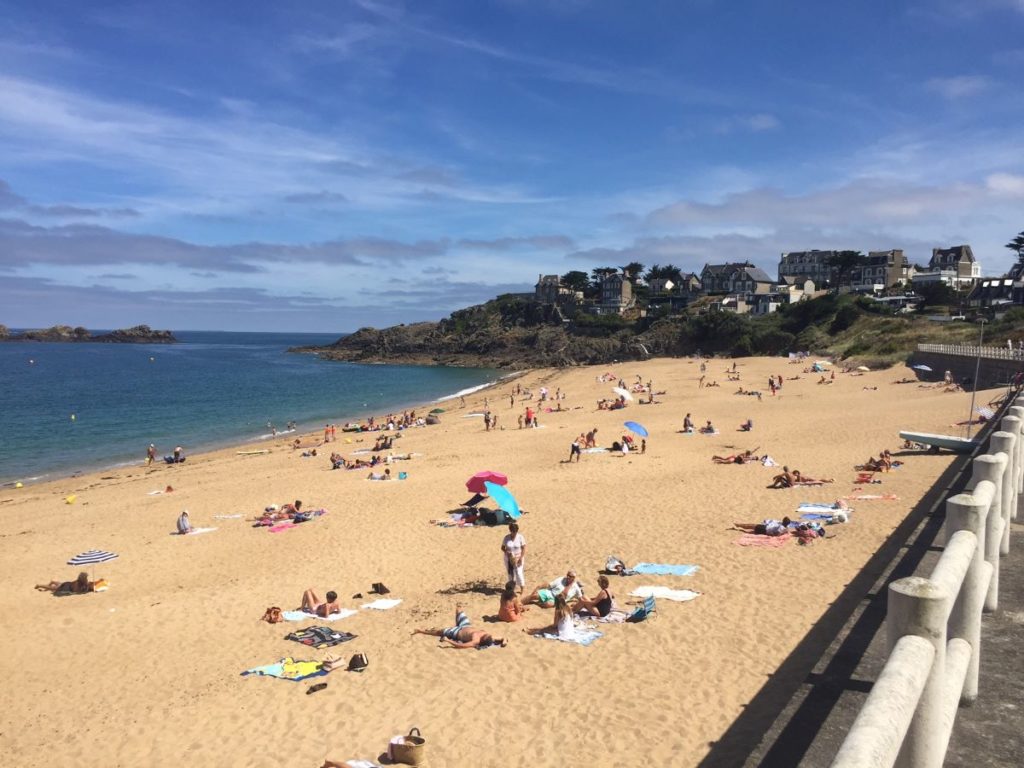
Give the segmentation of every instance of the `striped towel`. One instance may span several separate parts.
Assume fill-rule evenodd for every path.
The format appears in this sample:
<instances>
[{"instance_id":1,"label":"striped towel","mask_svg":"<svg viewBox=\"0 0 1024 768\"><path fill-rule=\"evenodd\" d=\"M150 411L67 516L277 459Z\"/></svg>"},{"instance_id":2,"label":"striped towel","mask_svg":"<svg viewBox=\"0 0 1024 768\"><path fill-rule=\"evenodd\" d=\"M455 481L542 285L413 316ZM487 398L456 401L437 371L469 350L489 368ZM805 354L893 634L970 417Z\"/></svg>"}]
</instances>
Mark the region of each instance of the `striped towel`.
<instances>
[{"instance_id":1,"label":"striped towel","mask_svg":"<svg viewBox=\"0 0 1024 768\"><path fill-rule=\"evenodd\" d=\"M774 537L750 533L744 533L736 540L736 544L742 546L773 548L777 548L785 545L793 537L788 533Z\"/></svg>"}]
</instances>

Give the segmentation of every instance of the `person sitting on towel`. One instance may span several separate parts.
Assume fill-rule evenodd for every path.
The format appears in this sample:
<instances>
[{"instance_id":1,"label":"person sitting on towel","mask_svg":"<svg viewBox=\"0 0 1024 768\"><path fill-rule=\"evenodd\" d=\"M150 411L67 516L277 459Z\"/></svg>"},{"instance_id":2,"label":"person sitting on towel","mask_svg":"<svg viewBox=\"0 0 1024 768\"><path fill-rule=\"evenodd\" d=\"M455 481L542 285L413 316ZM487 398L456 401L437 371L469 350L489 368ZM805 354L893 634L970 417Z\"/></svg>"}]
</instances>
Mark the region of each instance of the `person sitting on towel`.
<instances>
[{"instance_id":1,"label":"person sitting on towel","mask_svg":"<svg viewBox=\"0 0 1024 768\"><path fill-rule=\"evenodd\" d=\"M554 580L547 585L538 586L532 593L523 600L524 604L535 604L545 607L552 607L555 602L555 598L560 595L564 597L567 602L573 602L583 597L582 589L577 580L575 571L570 569L565 576Z\"/></svg>"},{"instance_id":2,"label":"person sitting on towel","mask_svg":"<svg viewBox=\"0 0 1024 768\"><path fill-rule=\"evenodd\" d=\"M192 529L188 510L184 510L177 520L177 533L182 535L191 533Z\"/></svg>"},{"instance_id":3,"label":"person sitting on towel","mask_svg":"<svg viewBox=\"0 0 1024 768\"><path fill-rule=\"evenodd\" d=\"M783 472L780 474L775 476L769 488L788 488L793 487L797 476L790 472L788 466L783 466Z\"/></svg>"},{"instance_id":4,"label":"person sitting on towel","mask_svg":"<svg viewBox=\"0 0 1024 768\"><path fill-rule=\"evenodd\" d=\"M772 519L766 519L759 524L734 523L734 528L759 535L773 536L779 536L787 532L791 519L787 516L780 521Z\"/></svg>"},{"instance_id":5,"label":"person sitting on towel","mask_svg":"<svg viewBox=\"0 0 1024 768\"><path fill-rule=\"evenodd\" d=\"M526 630L529 635L548 634L557 634L559 639L572 640L577 636L572 611L563 595L557 595L554 600L554 621L552 625Z\"/></svg>"},{"instance_id":6,"label":"person sitting on towel","mask_svg":"<svg viewBox=\"0 0 1024 768\"><path fill-rule=\"evenodd\" d=\"M340 613L341 609L337 601L337 593L329 590L326 594L326 601L321 601L313 589L311 588L304 591L302 598L301 611L325 618L332 614Z\"/></svg>"},{"instance_id":7,"label":"person sitting on towel","mask_svg":"<svg viewBox=\"0 0 1024 768\"><path fill-rule=\"evenodd\" d=\"M518 621L523 618L523 614L529 609L520 602L516 589L516 583L514 580L506 583L505 588L501 595L498 616L499 620L505 622L513 622Z\"/></svg>"},{"instance_id":8,"label":"person sitting on towel","mask_svg":"<svg viewBox=\"0 0 1024 768\"><path fill-rule=\"evenodd\" d=\"M613 605L614 597L609 590L609 580L606 575L602 574L598 576L598 584L601 589L593 599L581 598L573 608L573 612L578 613L586 612L592 616L605 617L611 612Z\"/></svg>"}]
</instances>

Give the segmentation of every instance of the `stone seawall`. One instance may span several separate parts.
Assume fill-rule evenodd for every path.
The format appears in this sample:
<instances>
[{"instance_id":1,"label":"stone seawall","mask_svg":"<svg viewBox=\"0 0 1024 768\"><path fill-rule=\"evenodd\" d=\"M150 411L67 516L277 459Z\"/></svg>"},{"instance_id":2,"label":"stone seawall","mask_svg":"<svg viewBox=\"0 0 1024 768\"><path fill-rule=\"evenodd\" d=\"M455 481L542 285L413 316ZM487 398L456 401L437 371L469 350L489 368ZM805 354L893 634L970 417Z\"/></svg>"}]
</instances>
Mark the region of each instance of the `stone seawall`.
<instances>
[{"instance_id":1,"label":"stone seawall","mask_svg":"<svg viewBox=\"0 0 1024 768\"><path fill-rule=\"evenodd\" d=\"M918 371L918 376L924 381L941 381L947 369L951 372L955 381L962 384L967 390L993 388L1009 384L1019 372L1024 371L1024 360L981 358L978 373L978 381L975 387L974 380L977 361L976 357L931 352L915 351L910 360L909 365L927 365L932 371Z\"/></svg>"}]
</instances>

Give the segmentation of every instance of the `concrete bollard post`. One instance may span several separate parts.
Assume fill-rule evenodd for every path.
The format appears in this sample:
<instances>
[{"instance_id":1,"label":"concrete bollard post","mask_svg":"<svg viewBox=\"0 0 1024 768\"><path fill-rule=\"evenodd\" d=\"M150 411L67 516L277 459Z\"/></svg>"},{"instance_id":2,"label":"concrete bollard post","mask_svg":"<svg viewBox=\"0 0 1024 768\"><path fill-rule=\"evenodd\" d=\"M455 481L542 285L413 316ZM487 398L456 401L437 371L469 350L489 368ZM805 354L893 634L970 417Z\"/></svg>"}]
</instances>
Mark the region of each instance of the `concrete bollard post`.
<instances>
[{"instance_id":1,"label":"concrete bollard post","mask_svg":"<svg viewBox=\"0 0 1024 768\"><path fill-rule=\"evenodd\" d=\"M950 598L946 591L929 580L918 577L909 577L890 583L888 592L887 629L888 648L890 655L900 638L906 635L916 635L930 642L935 649L935 657L925 686L896 763L900 768L941 768L944 756L941 751L941 729L945 682L946 625Z\"/></svg>"},{"instance_id":2,"label":"concrete bollard post","mask_svg":"<svg viewBox=\"0 0 1024 768\"><path fill-rule=\"evenodd\" d=\"M1012 406L1007 411L1007 416L1003 419L1012 417L1018 419L1020 428L1017 433L1016 458L1016 464L1014 477L1016 490L1013 505L1011 509L1011 519L1016 519L1018 510L1020 494L1024 491L1024 406ZM1005 432L1013 430L1004 425Z\"/></svg>"},{"instance_id":3,"label":"concrete bollard post","mask_svg":"<svg viewBox=\"0 0 1024 768\"><path fill-rule=\"evenodd\" d=\"M976 486L983 481L989 481L995 486L988 512L985 517L984 553L986 561L992 564L993 574L988 586L985 602L985 612L994 612L998 607L999 573L999 555L1002 519L1000 510L1002 493L1001 485L1006 466L1006 454L977 456L973 461L973 475L967 487Z\"/></svg>"},{"instance_id":4,"label":"concrete bollard post","mask_svg":"<svg viewBox=\"0 0 1024 768\"><path fill-rule=\"evenodd\" d=\"M1015 453L1017 439L1015 429L1010 431L999 431L992 434L989 446L989 452L997 454L1002 453L1008 458L1002 484L1002 494L1000 504L1002 523L999 548L1000 555L1007 555L1009 551L1009 532L1010 512L1014 500L1017 495L1015 491L1013 458ZM1015 428L1019 421L1014 417L1005 417L1004 422L1011 422L1007 425Z\"/></svg>"},{"instance_id":5,"label":"concrete bollard post","mask_svg":"<svg viewBox=\"0 0 1024 768\"><path fill-rule=\"evenodd\" d=\"M1024 492L1024 440L1018 440L1018 444L1017 483L1016 487L1018 495ZM1020 419L1022 428L1024 430L1024 397L1018 397L1014 405L1007 409L1007 415ZM1015 517L1017 505L1015 503L1013 512Z\"/></svg>"},{"instance_id":6,"label":"concrete bollard post","mask_svg":"<svg viewBox=\"0 0 1024 768\"><path fill-rule=\"evenodd\" d=\"M964 530L972 532L979 540L960 591L953 605L948 626L949 638L962 638L972 646L972 653L960 700L966 704L972 703L977 699L981 643L981 618L987 586L984 580L986 573L983 546L985 500L975 498L970 494L959 494L948 499L946 503L945 535L948 544L954 533Z\"/></svg>"}]
</instances>

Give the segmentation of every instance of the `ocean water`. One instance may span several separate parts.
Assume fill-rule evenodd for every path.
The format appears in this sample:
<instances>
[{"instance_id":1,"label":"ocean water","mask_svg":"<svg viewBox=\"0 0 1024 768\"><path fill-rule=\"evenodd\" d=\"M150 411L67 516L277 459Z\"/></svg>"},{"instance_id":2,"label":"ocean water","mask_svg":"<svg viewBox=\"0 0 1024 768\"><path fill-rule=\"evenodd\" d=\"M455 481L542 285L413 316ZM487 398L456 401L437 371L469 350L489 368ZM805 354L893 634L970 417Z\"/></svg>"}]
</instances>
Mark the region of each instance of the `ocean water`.
<instances>
[{"instance_id":1,"label":"ocean water","mask_svg":"<svg viewBox=\"0 0 1024 768\"><path fill-rule=\"evenodd\" d=\"M482 386L499 378L499 372L486 369L367 365L324 361L313 356L286 353L291 346L328 344L339 335L211 332L176 332L180 345L111 344L0 343L0 484L51 478L76 472L143 461L148 443L154 443L161 457L181 444L187 453L244 442L269 439L268 421L281 431L288 421L296 421L300 431L423 403Z\"/></svg>"}]
</instances>

